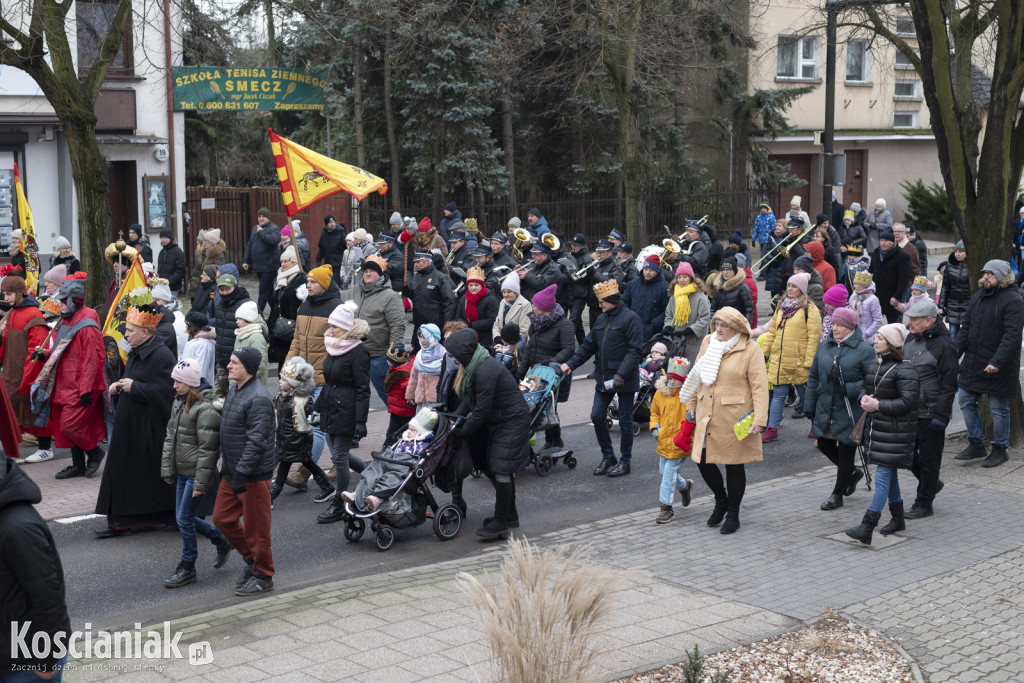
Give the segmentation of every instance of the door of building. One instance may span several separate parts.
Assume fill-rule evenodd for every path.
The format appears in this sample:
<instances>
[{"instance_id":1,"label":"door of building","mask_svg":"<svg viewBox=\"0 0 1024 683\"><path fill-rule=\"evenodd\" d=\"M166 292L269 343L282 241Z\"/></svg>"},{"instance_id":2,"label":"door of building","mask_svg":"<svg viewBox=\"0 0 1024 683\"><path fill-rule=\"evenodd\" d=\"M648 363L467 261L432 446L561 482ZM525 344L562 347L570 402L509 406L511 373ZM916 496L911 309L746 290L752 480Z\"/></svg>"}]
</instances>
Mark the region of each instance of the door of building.
<instances>
[{"instance_id":1,"label":"door of building","mask_svg":"<svg viewBox=\"0 0 1024 683\"><path fill-rule=\"evenodd\" d=\"M795 154L797 155L770 155L769 159L777 163L789 166L788 175L797 177L804 182L800 185L783 190L781 198L782 205L776 209L776 216L784 216L789 210L791 198L795 195L801 197L801 207L813 217L814 213L809 209L810 201L811 155Z\"/></svg>"},{"instance_id":2,"label":"door of building","mask_svg":"<svg viewBox=\"0 0 1024 683\"><path fill-rule=\"evenodd\" d=\"M112 221L112 241L116 241L120 237L127 239L128 226L138 222L138 180L135 161L113 161L108 164L109 187Z\"/></svg>"},{"instance_id":3,"label":"door of building","mask_svg":"<svg viewBox=\"0 0 1024 683\"><path fill-rule=\"evenodd\" d=\"M845 150L846 158L846 184L842 189L842 202L848 209L854 201L865 207L865 198L864 194L866 173L866 150Z\"/></svg>"}]
</instances>

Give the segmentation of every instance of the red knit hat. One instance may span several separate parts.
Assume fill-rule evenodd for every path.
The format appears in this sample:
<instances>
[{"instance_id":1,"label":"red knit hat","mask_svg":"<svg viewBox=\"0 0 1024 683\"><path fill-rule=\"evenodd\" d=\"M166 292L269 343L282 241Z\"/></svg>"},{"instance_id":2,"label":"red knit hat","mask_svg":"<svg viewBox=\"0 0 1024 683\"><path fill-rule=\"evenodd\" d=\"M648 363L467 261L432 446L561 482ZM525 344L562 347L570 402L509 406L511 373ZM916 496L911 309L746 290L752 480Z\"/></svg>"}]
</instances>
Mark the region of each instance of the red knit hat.
<instances>
[{"instance_id":1,"label":"red knit hat","mask_svg":"<svg viewBox=\"0 0 1024 683\"><path fill-rule=\"evenodd\" d=\"M647 267L649 263L651 267L656 270L660 269L661 262L660 257L656 254L651 254L645 258L644 263L644 267Z\"/></svg>"},{"instance_id":2,"label":"red knit hat","mask_svg":"<svg viewBox=\"0 0 1024 683\"><path fill-rule=\"evenodd\" d=\"M427 232L431 230L432 226L431 221L429 217L424 217L419 223L418 227L418 231L423 232Z\"/></svg>"}]
</instances>

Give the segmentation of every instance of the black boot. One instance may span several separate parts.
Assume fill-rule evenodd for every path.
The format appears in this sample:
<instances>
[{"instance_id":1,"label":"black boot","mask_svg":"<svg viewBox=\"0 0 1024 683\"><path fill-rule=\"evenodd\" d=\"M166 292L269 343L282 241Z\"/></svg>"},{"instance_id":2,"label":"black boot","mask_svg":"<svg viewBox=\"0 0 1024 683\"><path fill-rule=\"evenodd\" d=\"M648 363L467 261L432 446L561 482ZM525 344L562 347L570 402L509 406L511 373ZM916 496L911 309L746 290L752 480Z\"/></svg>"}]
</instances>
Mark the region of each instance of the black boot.
<instances>
[{"instance_id":1,"label":"black boot","mask_svg":"<svg viewBox=\"0 0 1024 683\"><path fill-rule=\"evenodd\" d=\"M510 482L495 482L495 504L494 517L488 518L480 528L475 531L477 535L489 540L508 538L508 522L509 510L514 494L514 483Z\"/></svg>"},{"instance_id":2,"label":"black boot","mask_svg":"<svg viewBox=\"0 0 1024 683\"><path fill-rule=\"evenodd\" d=\"M276 478L271 484L269 488L270 497L273 503L283 490L283 484Z\"/></svg>"},{"instance_id":3,"label":"black boot","mask_svg":"<svg viewBox=\"0 0 1024 683\"><path fill-rule=\"evenodd\" d=\"M846 535L867 545L871 545L872 534L880 518L880 512L868 510L865 514L860 525L856 527L845 530Z\"/></svg>"},{"instance_id":4,"label":"black boot","mask_svg":"<svg viewBox=\"0 0 1024 683\"><path fill-rule=\"evenodd\" d=\"M916 501L909 510L905 512L904 517L906 519L918 519L928 517L934 515L931 504L923 504Z\"/></svg>"},{"instance_id":5,"label":"black boot","mask_svg":"<svg viewBox=\"0 0 1024 683\"><path fill-rule=\"evenodd\" d=\"M738 515L738 510L729 510L726 514L725 518L720 530L720 534L732 534L740 528L739 516Z\"/></svg>"},{"instance_id":6,"label":"black boot","mask_svg":"<svg viewBox=\"0 0 1024 683\"><path fill-rule=\"evenodd\" d=\"M215 545L217 553L213 568L220 568L225 564L232 549L231 543L222 534L212 538L211 542Z\"/></svg>"},{"instance_id":7,"label":"black boot","mask_svg":"<svg viewBox=\"0 0 1024 683\"><path fill-rule=\"evenodd\" d=\"M861 469L855 468L851 475L844 493L845 496L851 496L856 490L858 483L863 479L864 475Z\"/></svg>"},{"instance_id":8,"label":"black boot","mask_svg":"<svg viewBox=\"0 0 1024 683\"><path fill-rule=\"evenodd\" d=\"M594 475L605 475L614 467L615 467L618 461L614 458L604 458L593 472Z\"/></svg>"},{"instance_id":9,"label":"black boot","mask_svg":"<svg viewBox=\"0 0 1024 683\"><path fill-rule=\"evenodd\" d=\"M890 522L879 530L879 533L886 535L892 534L898 531L906 530L904 510L904 504L902 501L897 503L889 503L889 509L892 517Z\"/></svg>"},{"instance_id":10,"label":"black boot","mask_svg":"<svg viewBox=\"0 0 1024 683\"><path fill-rule=\"evenodd\" d=\"M728 510L728 498L716 498L714 509L707 522L708 527L716 527L722 522Z\"/></svg>"},{"instance_id":11,"label":"black boot","mask_svg":"<svg viewBox=\"0 0 1024 683\"><path fill-rule=\"evenodd\" d=\"M621 461L614 467L608 471L608 476L613 478L628 475L630 472L630 462Z\"/></svg>"},{"instance_id":12,"label":"black boot","mask_svg":"<svg viewBox=\"0 0 1024 683\"><path fill-rule=\"evenodd\" d=\"M78 477L86 475L86 455L84 450L77 446L71 446L71 456L72 464L58 472L55 476L56 479L61 480Z\"/></svg>"},{"instance_id":13,"label":"black boot","mask_svg":"<svg viewBox=\"0 0 1024 683\"><path fill-rule=\"evenodd\" d=\"M983 443L981 444L973 442L969 442L968 446L954 457L955 460L964 461L986 458L987 454Z\"/></svg>"},{"instance_id":14,"label":"black boot","mask_svg":"<svg viewBox=\"0 0 1024 683\"><path fill-rule=\"evenodd\" d=\"M988 456L982 461L982 467L989 468L998 466L1008 461L1008 455L1005 447L994 444Z\"/></svg>"},{"instance_id":15,"label":"black boot","mask_svg":"<svg viewBox=\"0 0 1024 683\"><path fill-rule=\"evenodd\" d=\"M345 514L345 502L340 495L335 495L331 502L330 507L317 517L317 522L321 524L327 524L337 522L344 518Z\"/></svg>"},{"instance_id":16,"label":"black boot","mask_svg":"<svg viewBox=\"0 0 1024 683\"><path fill-rule=\"evenodd\" d=\"M166 588L175 588L197 582L197 575L195 571L195 561L190 562L181 561L177 566L173 575L163 581Z\"/></svg>"},{"instance_id":17,"label":"black boot","mask_svg":"<svg viewBox=\"0 0 1024 683\"><path fill-rule=\"evenodd\" d=\"M830 511L842 507L844 503L843 496L834 494L832 494L825 502L821 504L820 509L824 511Z\"/></svg>"},{"instance_id":18,"label":"black boot","mask_svg":"<svg viewBox=\"0 0 1024 683\"><path fill-rule=\"evenodd\" d=\"M87 452L88 460L85 469L85 476L88 478L92 478L96 474L105 455L102 449L97 446Z\"/></svg>"},{"instance_id":19,"label":"black boot","mask_svg":"<svg viewBox=\"0 0 1024 683\"><path fill-rule=\"evenodd\" d=\"M327 474L322 471L320 473L314 476L314 480L320 489L320 493L314 498L314 502L319 503L324 503L329 501L335 494L335 489L329 478L328 479Z\"/></svg>"}]
</instances>

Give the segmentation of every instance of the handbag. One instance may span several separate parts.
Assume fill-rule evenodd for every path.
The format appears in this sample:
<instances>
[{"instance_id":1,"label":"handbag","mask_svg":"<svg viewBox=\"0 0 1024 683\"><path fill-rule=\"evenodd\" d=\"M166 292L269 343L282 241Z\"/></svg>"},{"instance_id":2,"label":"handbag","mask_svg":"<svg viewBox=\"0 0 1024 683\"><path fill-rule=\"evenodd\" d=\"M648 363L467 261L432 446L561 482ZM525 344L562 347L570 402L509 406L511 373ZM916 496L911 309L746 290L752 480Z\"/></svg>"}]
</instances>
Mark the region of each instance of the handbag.
<instances>
[{"instance_id":1,"label":"handbag","mask_svg":"<svg viewBox=\"0 0 1024 683\"><path fill-rule=\"evenodd\" d=\"M858 446L863 445L866 420L868 415L868 411L863 411L862 414L855 423L852 429L849 439L853 444ZM886 377L899 363L894 363L883 375L881 379L875 384L876 392L878 387Z\"/></svg>"},{"instance_id":2,"label":"handbag","mask_svg":"<svg viewBox=\"0 0 1024 683\"><path fill-rule=\"evenodd\" d=\"M296 321L288 319L283 317L279 317L276 322L272 334L274 338L283 341L289 342L293 339Z\"/></svg>"}]
</instances>

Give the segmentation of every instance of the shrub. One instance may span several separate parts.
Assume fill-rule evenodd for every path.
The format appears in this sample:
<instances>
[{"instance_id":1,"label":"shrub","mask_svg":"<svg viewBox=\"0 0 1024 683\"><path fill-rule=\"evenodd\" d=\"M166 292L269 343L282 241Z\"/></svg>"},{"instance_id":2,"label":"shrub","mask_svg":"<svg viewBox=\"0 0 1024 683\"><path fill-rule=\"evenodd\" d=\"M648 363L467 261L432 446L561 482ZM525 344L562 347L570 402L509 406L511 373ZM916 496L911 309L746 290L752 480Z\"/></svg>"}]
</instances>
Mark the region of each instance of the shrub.
<instances>
[{"instance_id":1,"label":"shrub","mask_svg":"<svg viewBox=\"0 0 1024 683\"><path fill-rule=\"evenodd\" d=\"M904 190L904 197L908 203L908 211L904 214L906 218L912 220L918 230L934 231L948 233L953 232L954 225L945 188L937 183L925 186L923 180L919 179L913 182L906 181L900 184Z\"/></svg>"}]
</instances>

